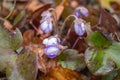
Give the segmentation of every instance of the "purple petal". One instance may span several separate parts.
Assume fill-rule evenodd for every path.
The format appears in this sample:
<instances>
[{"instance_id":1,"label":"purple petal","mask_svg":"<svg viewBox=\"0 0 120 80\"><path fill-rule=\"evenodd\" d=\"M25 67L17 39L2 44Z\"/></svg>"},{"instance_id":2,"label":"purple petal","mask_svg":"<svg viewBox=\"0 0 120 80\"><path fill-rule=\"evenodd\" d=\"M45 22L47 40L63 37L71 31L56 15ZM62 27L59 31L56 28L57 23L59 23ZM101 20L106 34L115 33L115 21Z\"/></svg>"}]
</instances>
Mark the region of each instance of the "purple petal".
<instances>
[{"instance_id":1,"label":"purple petal","mask_svg":"<svg viewBox=\"0 0 120 80\"><path fill-rule=\"evenodd\" d=\"M77 35L78 34L79 36L83 36L86 31L84 27L85 25L82 19L77 19L79 20L75 20L74 25L74 29Z\"/></svg>"},{"instance_id":2,"label":"purple petal","mask_svg":"<svg viewBox=\"0 0 120 80\"><path fill-rule=\"evenodd\" d=\"M88 9L84 7L80 6L82 7L79 7L76 9L74 14L79 18L82 16L88 17L89 13Z\"/></svg>"},{"instance_id":3,"label":"purple petal","mask_svg":"<svg viewBox=\"0 0 120 80\"><path fill-rule=\"evenodd\" d=\"M50 58L54 58L58 56L57 55L53 55L55 54L51 55L46 55Z\"/></svg>"},{"instance_id":4,"label":"purple petal","mask_svg":"<svg viewBox=\"0 0 120 80\"><path fill-rule=\"evenodd\" d=\"M45 54L48 55L49 59L51 56L56 56L60 54L60 49L55 45L48 45L50 46L46 46L45 50ZM50 56L50 57L49 58L49 56Z\"/></svg>"},{"instance_id":5,"label":"purple petal","mask_svg":"<svg viewBox=\"0 0 120 80\"><path fill-rule=\"evenodd\" d=\"M46 21L42 22L40 26L41 30L45 33L49 33L52 32L52 22L51 22Z\"/></svg>"}]
</instances>

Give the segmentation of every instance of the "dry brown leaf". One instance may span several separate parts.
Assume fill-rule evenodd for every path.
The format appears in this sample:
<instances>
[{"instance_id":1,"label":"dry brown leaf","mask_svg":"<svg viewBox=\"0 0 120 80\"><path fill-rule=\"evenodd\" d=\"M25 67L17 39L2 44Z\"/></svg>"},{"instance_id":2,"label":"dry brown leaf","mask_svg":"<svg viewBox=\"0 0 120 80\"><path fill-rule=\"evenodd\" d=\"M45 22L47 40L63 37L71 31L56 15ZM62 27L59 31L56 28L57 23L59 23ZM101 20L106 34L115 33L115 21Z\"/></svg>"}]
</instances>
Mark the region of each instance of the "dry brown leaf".
<instances>
[{"instance_id":1,"label":"dry brown leaf","mask_svg":"<svg viewBox=\"0 0 120 80\"><path fill-rule=\"evenodd\" d=\"M39 70L46 74L47 73L51 71L55 68L59 66L60 66L56 58L54 59L49 59L46 55L42 55L42 58L41 55L42 54L44 53L39 53L38 57L40 54L40 57L38 59L38 66ZM41 50L41 52L42 52L42 51Z\"/></svg>"},{"instance_id":2,"label":"dry brown leaf","mask_svg":"<svg viewBox=\"0 0 120 80\"><path fill-rule=\"evenodd\" d=\"M42 6L44 5L42 4L37 0L32 0L30 1L29 2L26 7L27 10L33 12Z\"/></svg>"},{"instance_id":3,"label":"dry brown leaf","mask_svg":"<svg viewBox=\"0 0 120 80\"><path fill-rule=\"evenodd\" d=\"M50 8L51 4L45 4L45 5L35 10L32 14L31 19L34 20L35 20L37 17L39 21L41 18L41 16L39 15L41 15L43 11L48 10L46 9Z\"/></svg>"},{"instance_id":4,"label":"dry brown leaf","mask_svg":"<svg viewBox=\"0 0 120 80\"><path fill-rule=\"evenodd\" d=\"M109 33L113 33L114 35L115 32L119 32L119 27L118 29L117 21L113 18L111 14L104 9L101 9L101 12L99 21L99 25L101 29L101 31L105 31Z\"/></svg>"},{"instance_id":5,"label":"dry brown leaf","mask_svg":"<svg viewBox=\"0 0 120 80\"><path fill-rule=\"evenodd\" d=\"M23 35L23 44L24 46L29 45L29 44L32 40L32 39L34 36L34 30L30 29L30 30L25 31Z\"/></svg>"},{"instance_id":6,"label":"dry brown leaf","mask_svg":"<svg viewBox=\"0 0 120 80\"><path fill-rule=\"evenodd\" d=\"M12 25L8 20L5 20L3 24L5 28L9 29L8 30L12 29L13 26Z\"/></svg>"},{"instance_id":7,"label":"dry brown leaf","mask_svg":"<svg viewBox=\"0 0 120 80\"><path fill-rule=\"evenodd\" d=\"M42 43L42 39L38 37L33 37L32 41L32 43L37 44L38 44Z\"/></svg>"},{"instance_id":8,"label":"dry brown leaf","mask_svg":"<svg viewBox=\"0 0 120 80\"><path fill-rule=\"evenodd\" d=\"M62 0L62 1L58 6L57 5L55 9L56 13L57 20L59 20L60 17L64 9L64 5L67 1L66 0Z\"/></svg>"},{"instance_id":9,"label":"dry brown leaf","mask_svg":"<svg viewBox=\"0 0 120 80\"><path fill-rule=\"evenodd\" d=\"M69 69L58 67L60 68L56 68L50 72L45 75L40 76L39 80L86 80L88 79L84 76L75 72L75 71Z\"/></svg>"},{"instance_id":10,"label":"dry brown leaf","mask_svg":"<svg viewBox=\"0 0 120 80\"><path fill-rule=\"evenodd\" d=\"M29 46L30 50L34 52L34 54L35 52L38 58L36 59L38 60L37 63L39 70L44 73L48 73L49 72L53 69L59 66L59 64L56 58L54 59L50 59L44 54L44 50L45 46L44 45L36 46L32 44L30 45Z\"/></svg>"}]
</instances>

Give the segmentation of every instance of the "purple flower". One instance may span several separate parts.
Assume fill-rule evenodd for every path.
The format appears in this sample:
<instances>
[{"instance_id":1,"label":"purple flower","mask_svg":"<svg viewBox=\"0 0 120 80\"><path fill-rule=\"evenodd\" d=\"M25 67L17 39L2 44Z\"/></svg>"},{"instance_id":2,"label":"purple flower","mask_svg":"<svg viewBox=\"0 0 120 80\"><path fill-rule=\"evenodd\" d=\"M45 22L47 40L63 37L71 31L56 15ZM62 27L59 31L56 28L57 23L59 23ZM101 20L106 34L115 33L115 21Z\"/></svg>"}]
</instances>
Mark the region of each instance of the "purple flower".
<instances>
[{"instance_id":1,"label":"purple flower","mask_svg":"<svg viewBox=\"0 0 120 80\"><path fill-rule=\"evenodd\" d=\"M43 22L42 22L40 26L40 28L44 33L48 33L52 32L53 28L52 26L52 22L51 21L47 21L47 20Z\"/></svg>"},{"instance_id":2,"label":"purple flower","mask_svg":"<svg viewBox=\"0 0 120 80\"><path fill-rule=\"evenodd\" d=\"M83 36L86 31L84 26L85 26L84 20L82 19L76 19L74 22L74 29L77 35L78 33L79 36Z\"/></svg>"},{"instance_id":3,"label":"purple flower","mask_svg":"<svg viewBox=\"0 0 120 80\"><path fill-rule=\"evenodd\" d=\"M52 25L53 27L52 22L52 14L48 11L44 11L41 16L42 16L42 20L40 22L41 26L40 24L40 28L44 33L48 33L52 32L53 28Z\"/></svg>"},{"instance_id":4,"label":"purple flower","mask_svg":"<svg viewBox=\"0 0 120 80\"><path fill-rule=\"evenodd\" d=\"M88 9L82 6L77 8L76 7L75 14L74 12L75 16L77 16L79 19L82 15L83 16L87 17L89 14L89 13Z\"/></svg>"},{"instance_id":5,"label":"purple flower","mask_svg":"<svg viewBox=\"0 0 120 80\"><path fill-rule=\"evenodd\" d=\"M46 45L45 51L44 51L46 55L50 58L54 58L60 54L60 50L57 45L48 45L47 47Z\"/></svg>"},{"instance_id":6,"label":"purple flower","mask_svg":"<svg viewBox=\"0 0 120 80\"><path fill-rule=\"evenodd\" d=\"M43 40L43 44L47 45L45 46L52 45L60 45L60 39L58 37L52 36Z\"/></svg>"}]
</instances>

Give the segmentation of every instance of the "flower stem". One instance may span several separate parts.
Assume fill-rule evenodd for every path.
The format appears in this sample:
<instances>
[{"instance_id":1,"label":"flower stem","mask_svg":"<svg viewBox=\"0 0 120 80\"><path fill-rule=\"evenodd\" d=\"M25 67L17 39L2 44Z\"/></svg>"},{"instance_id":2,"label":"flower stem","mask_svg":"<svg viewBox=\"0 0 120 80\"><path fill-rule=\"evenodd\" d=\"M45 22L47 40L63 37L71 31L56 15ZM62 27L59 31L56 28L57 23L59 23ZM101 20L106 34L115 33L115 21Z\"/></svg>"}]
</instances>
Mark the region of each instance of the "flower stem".
<instances>
[{"instance_id":1,"label":"flower stem","mask_svg":"<svg viewBox=\"0 0 120 80\"><path fill-rule=\"evenodd\" d=\"M60 34L61 36L64 29L65 24L69 19L70 17L74 17L76 19L78 18L74 15L69 15L65 20L63 23L63 24L60 31Z\"/></svg>"}]
</instances>

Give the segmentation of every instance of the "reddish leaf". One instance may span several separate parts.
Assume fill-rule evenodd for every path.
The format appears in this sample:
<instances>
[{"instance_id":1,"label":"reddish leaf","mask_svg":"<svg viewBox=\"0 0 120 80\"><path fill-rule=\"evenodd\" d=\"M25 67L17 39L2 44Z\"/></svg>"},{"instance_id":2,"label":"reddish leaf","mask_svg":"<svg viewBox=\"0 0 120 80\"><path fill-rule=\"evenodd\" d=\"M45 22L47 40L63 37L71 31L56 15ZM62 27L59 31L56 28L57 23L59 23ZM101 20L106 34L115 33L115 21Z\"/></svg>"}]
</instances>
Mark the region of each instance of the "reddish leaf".
<instances>
[{"instance_id":1,"label":"reddish leaf","mask_svg":"<svg viewBox=\"0 0 120 80\"><path fill-rule=\"evenodd\" d=\"M84 39L79 39L74 48L78 50L80 52L84 52L87 47L87 46ZM79 37L73 30L71 30L69 35L68 36L68 37L67 41L70 43L71 47L73 46L75 42ZM84 37L86 34L85 32Z\"/></svg>"},{"instance_id":2,"label":"reddish leaf","mask_svg":"<svg viewBox=\"0 0 120 80\"><path fill-rule=\"evenodd\" d=\"M101 9L100 19L99 22L99 26L100 26L102 30L107 31L109 33L113 33L118 32L118 28L116 20L112 17L110 13L109 13L103 9Z\"/></svg>"},{"instance_id":3,"label":"reddish leaf","mask_svg":"<svg viewBox=\"0 0 120 80\"><path fill-rule=\"evenodd\" d=\"M50 8L51 4L46 4L42 7L41 7L34 12L31 17L32 21L33 20L37 18L41 19L40 18L41 13L49 8Z\"/></svg>"}]
</instances>

